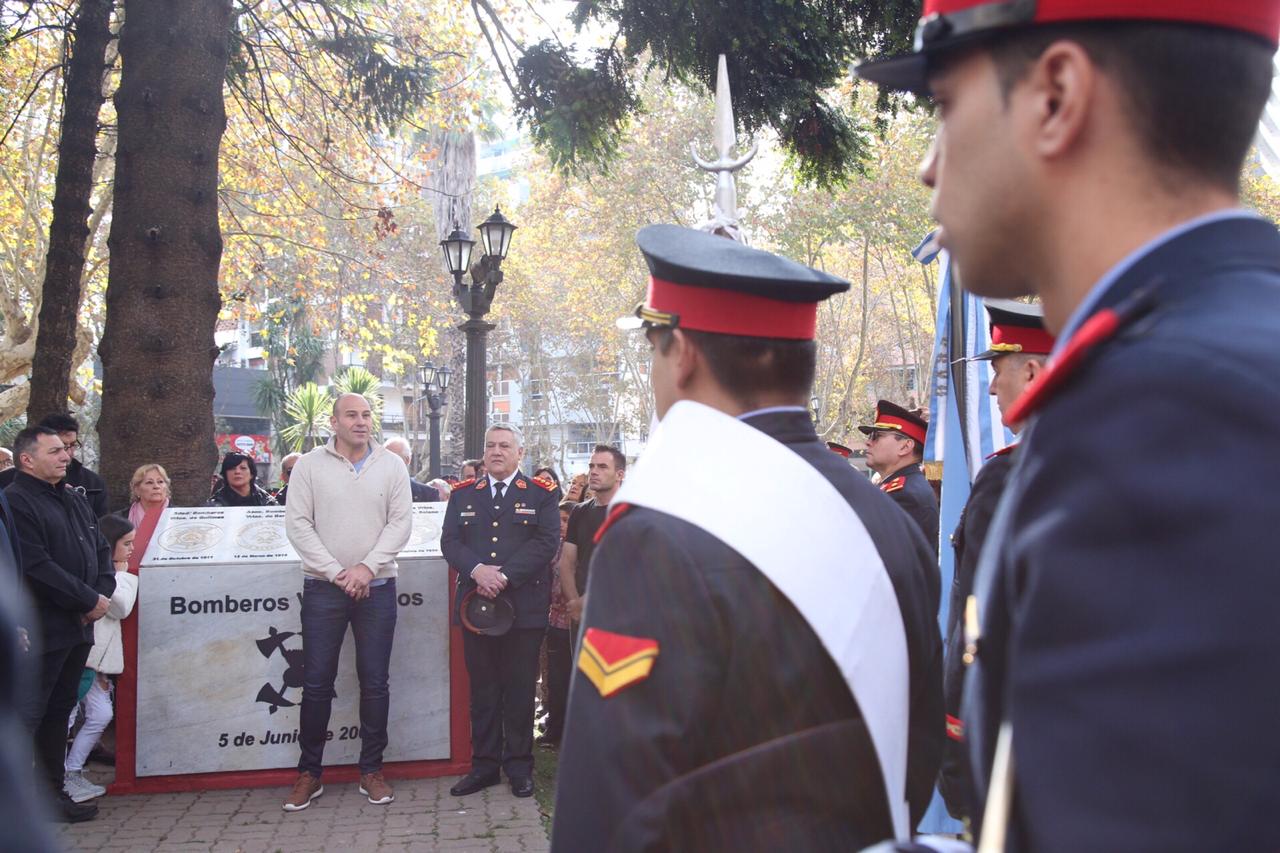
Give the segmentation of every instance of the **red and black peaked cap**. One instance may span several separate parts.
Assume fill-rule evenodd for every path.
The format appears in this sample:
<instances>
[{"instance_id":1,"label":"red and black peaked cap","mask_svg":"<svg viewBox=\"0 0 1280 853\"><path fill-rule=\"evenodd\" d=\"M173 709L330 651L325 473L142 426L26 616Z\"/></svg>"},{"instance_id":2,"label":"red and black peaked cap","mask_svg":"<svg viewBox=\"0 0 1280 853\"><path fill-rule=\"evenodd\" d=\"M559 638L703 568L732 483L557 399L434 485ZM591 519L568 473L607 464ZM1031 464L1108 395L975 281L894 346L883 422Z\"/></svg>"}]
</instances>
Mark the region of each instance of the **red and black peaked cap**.
<instances>
[{"instance_id":1,"label":"red and black peaked cap","mask_svg":"<svg viewBox=\"0 0 1280 853\"><path fill-rule=\"evenodd\" d=\"M1233 30L1253 35L1275 48L1280 37L1280 0L924 0L913 52L862 63L855 69L859 77L890 89L926 93L929 59L956 48L976 43L1015 28L1079 22L1156 22L1190 24Z\"/></svg>"},{"instance_id":2,"label":"red and black peaked cap","mask_svg":"<svg viewBox=\"0 0 1280 853\"><path fill-rule=\"evenodd\" d=\"M974 357L974 360L990 360L1006 354L1017 353L1048 355L1054 347L1055 339L1045 328L1043 320L1043 310L1041 306L1002 299L989 298L984 300L984 305L989 316L991 345L988 350Z\"/></svg>"},{"instance_id":3,"label":"red and black peaked cap","mask_svg":"<svg viewBox=\"0 0 1280 853\"><path fill-rule=\"evenodd\" d=\"M873 424L857 426L860 431L868 435L877 430L899 432L923 445L926 439L928 424L926 420L901 406L886 400L878 400Z\"/></svg>"},{"instance_id":4,"label":"red and black peaked cap","mask_svg":"<svg viewBox=\"0 0 1280 853\"><path fill-rule=\"evenodd\" d=\"M755 249L724 237L671 225L651 225L640 230L635 238L652 274L645 301L636 308L635 315L618 321L621 327L655 326L750 337L812 341L815 335L818 303L849 288L849 282L768 252Z\"/></svg>"}]
</instances>

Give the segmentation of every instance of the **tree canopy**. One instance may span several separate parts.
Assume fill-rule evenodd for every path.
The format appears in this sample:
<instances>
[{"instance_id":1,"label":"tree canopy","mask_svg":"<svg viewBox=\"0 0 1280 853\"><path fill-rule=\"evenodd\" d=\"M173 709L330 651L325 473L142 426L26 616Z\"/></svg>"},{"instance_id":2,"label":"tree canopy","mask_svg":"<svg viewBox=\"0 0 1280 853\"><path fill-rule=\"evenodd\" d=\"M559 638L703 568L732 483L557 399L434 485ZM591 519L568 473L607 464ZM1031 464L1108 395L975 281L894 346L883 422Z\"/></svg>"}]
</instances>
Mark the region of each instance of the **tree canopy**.
<instances>
[{"instance_id":1,"label":"tree canopy","mask_svg":"<svg viewBox=\"0 0 1280 853\"><path fill-rule=\"evenodd\" d=\"M489 0L473 0L472 6L525 125L556 166L567 172L603 166L614 160L627 122L645 106L633 82L637 68L657 72L662 78L709 92L714 85L718 54L727 54L733 84L735 116L743 131L771 128L795 163L796 174L806 182L830 188L861 168L869 151L868 131L875 123L856 113L848 97L834 101L828 92L849 76L851 64L862 57L908 49L919 14L919 0L803 0L781 3L770 0L577 0L571 18L582 45L551 38L524 45ZM880 116L893 107L892 95L876 95ZM604 35L604 44L591 47L589 34Z\"/></svg>"}]
</instances>

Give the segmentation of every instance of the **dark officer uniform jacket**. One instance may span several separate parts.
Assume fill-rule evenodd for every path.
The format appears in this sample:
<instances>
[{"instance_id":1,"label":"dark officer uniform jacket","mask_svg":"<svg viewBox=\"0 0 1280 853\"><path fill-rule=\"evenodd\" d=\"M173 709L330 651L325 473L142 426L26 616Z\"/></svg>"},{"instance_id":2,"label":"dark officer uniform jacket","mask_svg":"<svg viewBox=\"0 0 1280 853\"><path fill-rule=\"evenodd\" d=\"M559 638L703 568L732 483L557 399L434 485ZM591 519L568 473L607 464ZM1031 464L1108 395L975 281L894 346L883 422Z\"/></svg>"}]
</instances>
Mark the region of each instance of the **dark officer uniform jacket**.
<instances>
[{"instance_id":1,"label":"dark officer uniform jacket","mask_svg":"<svg viewBox=\"0 0 1280 853\"><path fill-rule=\"evenodd\" d=\"M590 573L583 648L574 677L559 770L553 850L852 850L892 835L879 763L859 704L809 622L758 568L712 534L682 519L651 508L617 506L601 533ZM941 644L935 619L939 593L932 552L912 522L819 440L806 411L761 413L745 421L793 451L832 485L861 519L884 563L904 626L909 666L906 798L913 826L928 804L942 751ZM592 633L635 646L611 650L609 676L587 677ZM757 501L757 495L726 494L725 501ZM849 600L851 614L863 602Z\"/></svg>"},{"instance_id":2,"label":"dark officer uniform jacket","mask_svg":"<svg viewBox=\"0 0 1280 853\"><path fill-rule=\"evenodd\" d=\"M937 498L925 475L919 464L914 463L885 477L879 484L881 491L885 493L908 514L920 529L933 550L938 548L939 512Z\"/></svg>"},{"instance_id":3,"label":"dark officer uniform jacket","mask_svg":"<svg viewBox=\"0 0 1280 853\"><path fill-rule=\"evenodd\" d=\"M550 596L549 567L558 547L559 535L559 517L553 482L531 479L518 471L495 511L489 477L460 482L453 489L446 510L441 539L442 554L458 575L454 616L463 598L477 586L469 574L477 564L498 565L507 577L509 585L503 594L509 596L516 613L515 628L543 628L547 626Z\"/></svg>"},{"instance_id":4,"label":"dark officer uniform jacket","mask_svg":"<svg viewBox=\"0 0 1280 853\"><path fill-rule=\"evenodd\" d=\"M947 741L939 783L939 789L952 816L960 818L970 815L974 796L969 787L968 758L960 707L966 667L964 659L966 641L964 613L967 601L972 593L975 569L997 505L1003 493L1015 454L1016 445L1010 445L989 458L978 472L953 538L955 567L949 602L944 677L944 691L947 719Z\"/></svg>"},{"instance_id":5,"label":"dark officer uniform jacket","mask_svg":"<svg viewBox=\"0 0 1280 853\"><path fill-rule=\"evenodd\" d=\"M1020 851L1139 851L1274 850L1280 801L1280 634L1275 627L1280 581L1280 236L1272 225L1251 217L1209 220L1161 243L1120 273L1039 380L1005 417L1013 423L1033 415L977 572L977 658L967 677L964 715L979 792L988 789L997 732L1003 720L1011 724L1015 790L1008 849ZM1214 448L1229 448L1230 466Z\"/></svg>"},{"instance_id":6,"label":"dark officer uniform jacket","mask_svg":"<svg viewBox=\"0 0 1280 853\"><path fill-rule=\"evenodd\" d=\"M52 485L25 473L19 473L6 491L20 543L23 576L34 600L44 652L93 642L93 624L84 624L82 617L97 605L99 595L110 597L115 589L115 578L108 545L98 530L98 524L88 501L64 482Z\"/></svg>"},{"instance_id":7,"label":"dark officer uniform jacket","mask_svg":"<svg viewBox=\"0 0 1280 853\"><path fill-rule=\"evenodd\" d=\"M878 487L888 495L915 521L936 555L939 544L939 509L937 497L918 463L911 463L882 477ZM882 399L876 402L874 423L859 425L858 430L868 436L878 433L895 433L912 439L918 448L924 448L929 423L918 414L890 401Z\"/></svg>"}]
</instances>

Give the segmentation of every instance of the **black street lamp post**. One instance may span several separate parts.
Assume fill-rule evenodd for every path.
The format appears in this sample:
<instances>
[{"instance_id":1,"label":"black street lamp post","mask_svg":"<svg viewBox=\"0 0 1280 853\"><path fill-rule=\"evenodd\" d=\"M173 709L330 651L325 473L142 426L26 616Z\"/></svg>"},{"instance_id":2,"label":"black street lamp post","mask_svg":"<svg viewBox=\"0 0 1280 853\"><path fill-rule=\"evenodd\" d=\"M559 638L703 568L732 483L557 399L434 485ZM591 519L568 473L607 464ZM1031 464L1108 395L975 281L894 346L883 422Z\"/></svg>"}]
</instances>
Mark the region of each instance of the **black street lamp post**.
<instances>
[{"instance_id":1,"label":"black street lamp post","mask_svg":"<svg viewBox=\"0 0 1280 853\"><path fill-rule=\"evenodd\" d=\"M452 372L447 366L437 367L430 363L426 363L419 370L420 379L424 392L419 401L426 400L428 407L430 449L429 454L429 479L441 477L441 461L440 428L441 410L445 404L445 398Z\"/></svg>"},{"instance_id":2,"label":"black street lamp post","mask_svg":"<svg viewBox=\"0 0 1280 853\"><path fill-rule=\"evenodd\" d=\"M481 457L487 410L487 388L486 344L487 332L496 327L483 319L490 309L497 287L504 280L501 265L507 254L515 227L495 208L494 213L476 228L480 233L484 253L473 267L470 261L475 241L455 223L455 229L441 244L449 272L454 276L454 296L469 319L458 327L466 334L467 350L464 431L464 456L469 459ZM463 276L469 269L472 280L471 285L463 284Z\"/></svg>"}]
</instances>

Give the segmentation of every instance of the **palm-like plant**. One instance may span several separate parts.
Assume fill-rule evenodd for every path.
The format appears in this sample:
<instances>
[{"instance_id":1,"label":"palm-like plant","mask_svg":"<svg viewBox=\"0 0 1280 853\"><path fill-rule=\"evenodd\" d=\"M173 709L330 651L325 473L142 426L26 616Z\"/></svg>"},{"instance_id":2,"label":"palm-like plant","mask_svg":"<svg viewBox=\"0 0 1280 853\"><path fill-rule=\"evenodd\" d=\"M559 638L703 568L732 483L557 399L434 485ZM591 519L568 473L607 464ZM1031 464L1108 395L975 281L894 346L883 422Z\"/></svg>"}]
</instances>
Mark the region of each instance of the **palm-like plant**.
<instances>
[{"instance_id":1,"label":"palm-like plant","mask_svg":"<svg viewBox=\"0 0 1280 853\"><path fill-rule=\"evenodd\" d=\"M334 378L331 385L334 399L344 394L360 394L369 402L373 415L375 432L380 432L383 407L383 399L381 393L381 380L365 368L360 366L349 366Z\"/></svg>"},{"instance_id":2,"label":"palm-like plant","mask_svg":"<svg viewBox=\"0 0 1280 853\"><path fill-rule=\"evenodd\" d=\"M307 452L314 448L327 429L329 419L332 413L333 398L329 390L308 382L298 387L287 399L284 410L286 424L279 433L291 451Z\"/></svg>"}]
</instances>

